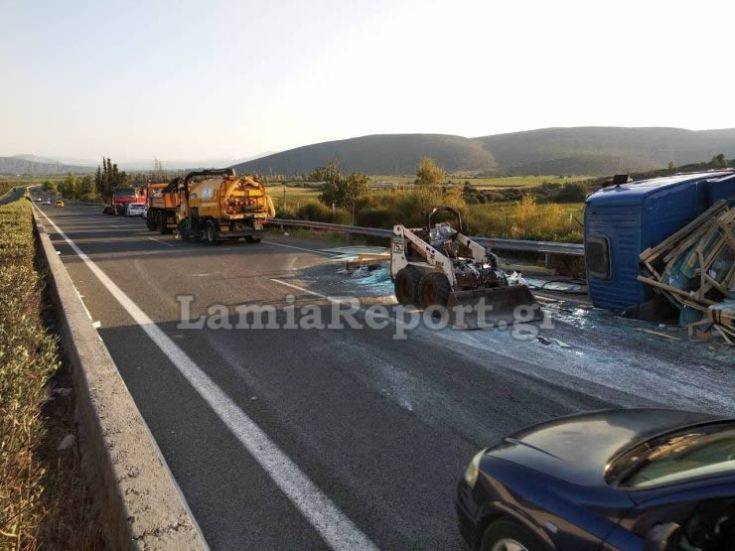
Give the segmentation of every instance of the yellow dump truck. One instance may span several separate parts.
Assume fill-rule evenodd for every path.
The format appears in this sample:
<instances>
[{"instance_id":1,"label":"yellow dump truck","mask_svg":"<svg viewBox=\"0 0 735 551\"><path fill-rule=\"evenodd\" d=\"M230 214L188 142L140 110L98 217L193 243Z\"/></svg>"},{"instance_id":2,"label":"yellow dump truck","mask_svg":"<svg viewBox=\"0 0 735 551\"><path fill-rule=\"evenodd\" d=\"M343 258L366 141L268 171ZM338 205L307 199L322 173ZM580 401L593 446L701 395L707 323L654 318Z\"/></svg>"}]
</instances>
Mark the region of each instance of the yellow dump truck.
<instances>
[{"instance_id":1,"label":"yellow dump truck","mask_svg":"<svg viewBox=\"0 0 735 551\"><path fill-rule=\"evenodd\" d=\"M263 184L252 176L237 176L232 168L220 170L208 170L188 173L178 185L179 199L176 214L177 228L182 239L198 239L214 244L224 240L244 238L249 242L259 242L264 232L264 221L275 216L275 208Z\"/></svg>"},{"instance_id":2,"label":"yellow dump truck","mask_svg":"<svg viewBox=\"0 0 735 551\"><path fill-rule=\"evenodd\" d=\"M170 233L177 228L176 215L179 204L180 195L177 188L182 178L177 178L168 183L152 183L148 185L147 200L146 224L150 231L158 231L162 234Z\"/></svg>"}]
</instances>

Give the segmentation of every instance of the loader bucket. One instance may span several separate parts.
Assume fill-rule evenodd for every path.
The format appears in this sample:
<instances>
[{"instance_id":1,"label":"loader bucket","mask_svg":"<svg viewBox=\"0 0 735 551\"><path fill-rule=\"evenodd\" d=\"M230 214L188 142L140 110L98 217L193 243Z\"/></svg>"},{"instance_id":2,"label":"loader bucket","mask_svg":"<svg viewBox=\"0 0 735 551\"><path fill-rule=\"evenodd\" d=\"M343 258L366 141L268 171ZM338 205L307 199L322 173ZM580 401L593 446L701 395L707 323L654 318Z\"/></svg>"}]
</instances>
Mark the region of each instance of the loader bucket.
<instances>
[{"instance_id":1,"label":"loader bucket","mask_svg":"<svg viewBox=\"0 0 735 551\"><path fill-rule=\"evenodd\" d=\"M543 314L540 306L526 285L513 285L500 287L451 292L448 302L450 314L450 321L454 327L465 329L503 328L515 323L527 323L543 320Z\"/></svg>"}]
</instances>

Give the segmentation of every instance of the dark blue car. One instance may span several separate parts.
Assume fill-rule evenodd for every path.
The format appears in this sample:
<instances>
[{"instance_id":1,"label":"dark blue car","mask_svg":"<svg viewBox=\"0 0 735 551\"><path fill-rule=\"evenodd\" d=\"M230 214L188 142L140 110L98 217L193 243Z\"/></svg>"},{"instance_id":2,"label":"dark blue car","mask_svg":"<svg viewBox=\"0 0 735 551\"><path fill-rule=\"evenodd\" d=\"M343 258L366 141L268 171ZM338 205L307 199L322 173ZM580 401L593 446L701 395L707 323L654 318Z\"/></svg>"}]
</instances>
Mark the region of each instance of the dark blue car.
<instances>
[{"instance_id":1,"label":"dark blue car","mask_svg":"<svg viewBox=\"0 0 735 551\"><path fill-rule=\"evenodd\" d=\"M538 425L503 439L498 445L478 453L472 460L458 488L457 509L460 532L470 548L490 551L583 550L735 550L735 420L718 418L700 413L661 409L623 409L597 412L567 417Z\"/></svg>"}]
</instances>

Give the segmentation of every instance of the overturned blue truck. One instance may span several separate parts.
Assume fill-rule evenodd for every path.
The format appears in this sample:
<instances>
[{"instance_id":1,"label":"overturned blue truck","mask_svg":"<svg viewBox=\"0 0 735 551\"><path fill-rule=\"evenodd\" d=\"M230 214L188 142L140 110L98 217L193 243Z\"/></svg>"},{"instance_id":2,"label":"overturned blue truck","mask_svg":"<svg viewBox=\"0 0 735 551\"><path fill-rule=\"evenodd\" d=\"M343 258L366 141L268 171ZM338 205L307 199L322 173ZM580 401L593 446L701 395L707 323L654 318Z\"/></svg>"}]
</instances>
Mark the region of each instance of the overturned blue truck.
<instances>
[{"instance_id":1,"label":"overturned blue truck","mask_svg":"<svg viewBox=\"0 0 735 551\"><path fill-rule=\"evenodd\" d=\"M629 181L628 177L616 177L612 183L587 197L585 213L585 259L590 298L595 306L619 312L636 311L655 298L654 287L641 281L641 253L658 245L705 213L715 205L735 205L735 169L687 174L680 174L636 182ZM697 313L692 317L686 308L681 308L681 324L696 321ZM684 293L688 292L688 281L676 281L672 284Z\"/></svg>"}]
</instances>

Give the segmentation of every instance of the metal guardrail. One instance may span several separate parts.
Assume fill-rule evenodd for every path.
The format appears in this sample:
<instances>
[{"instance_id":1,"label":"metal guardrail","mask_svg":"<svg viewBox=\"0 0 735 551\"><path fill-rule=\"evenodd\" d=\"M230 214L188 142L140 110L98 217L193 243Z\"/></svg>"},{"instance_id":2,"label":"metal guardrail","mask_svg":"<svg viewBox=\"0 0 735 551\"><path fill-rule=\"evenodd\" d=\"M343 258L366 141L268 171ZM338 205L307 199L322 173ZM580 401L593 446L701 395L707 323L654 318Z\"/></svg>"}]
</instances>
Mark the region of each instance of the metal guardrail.
<instances>
[{"instance_id":1,"label":"metal guardrail","mask_svg":"<svg viewBox=\"0 0 735 551\"><path fill-rule=\"evenodd\" d=\"M531 252L554 255L576 256L580 257L584 256L584 248L583 244L542 241L518 240L510 239L490 238L479 236L471 236L472 239L483 245L496 250ZM269 220L269 223L284 226L299 227L360 235L374 236L389 239L392 235L392 230L387 229L345 225L305 220L299 220L275 218Z\"/></svg>"}]
</instances>

